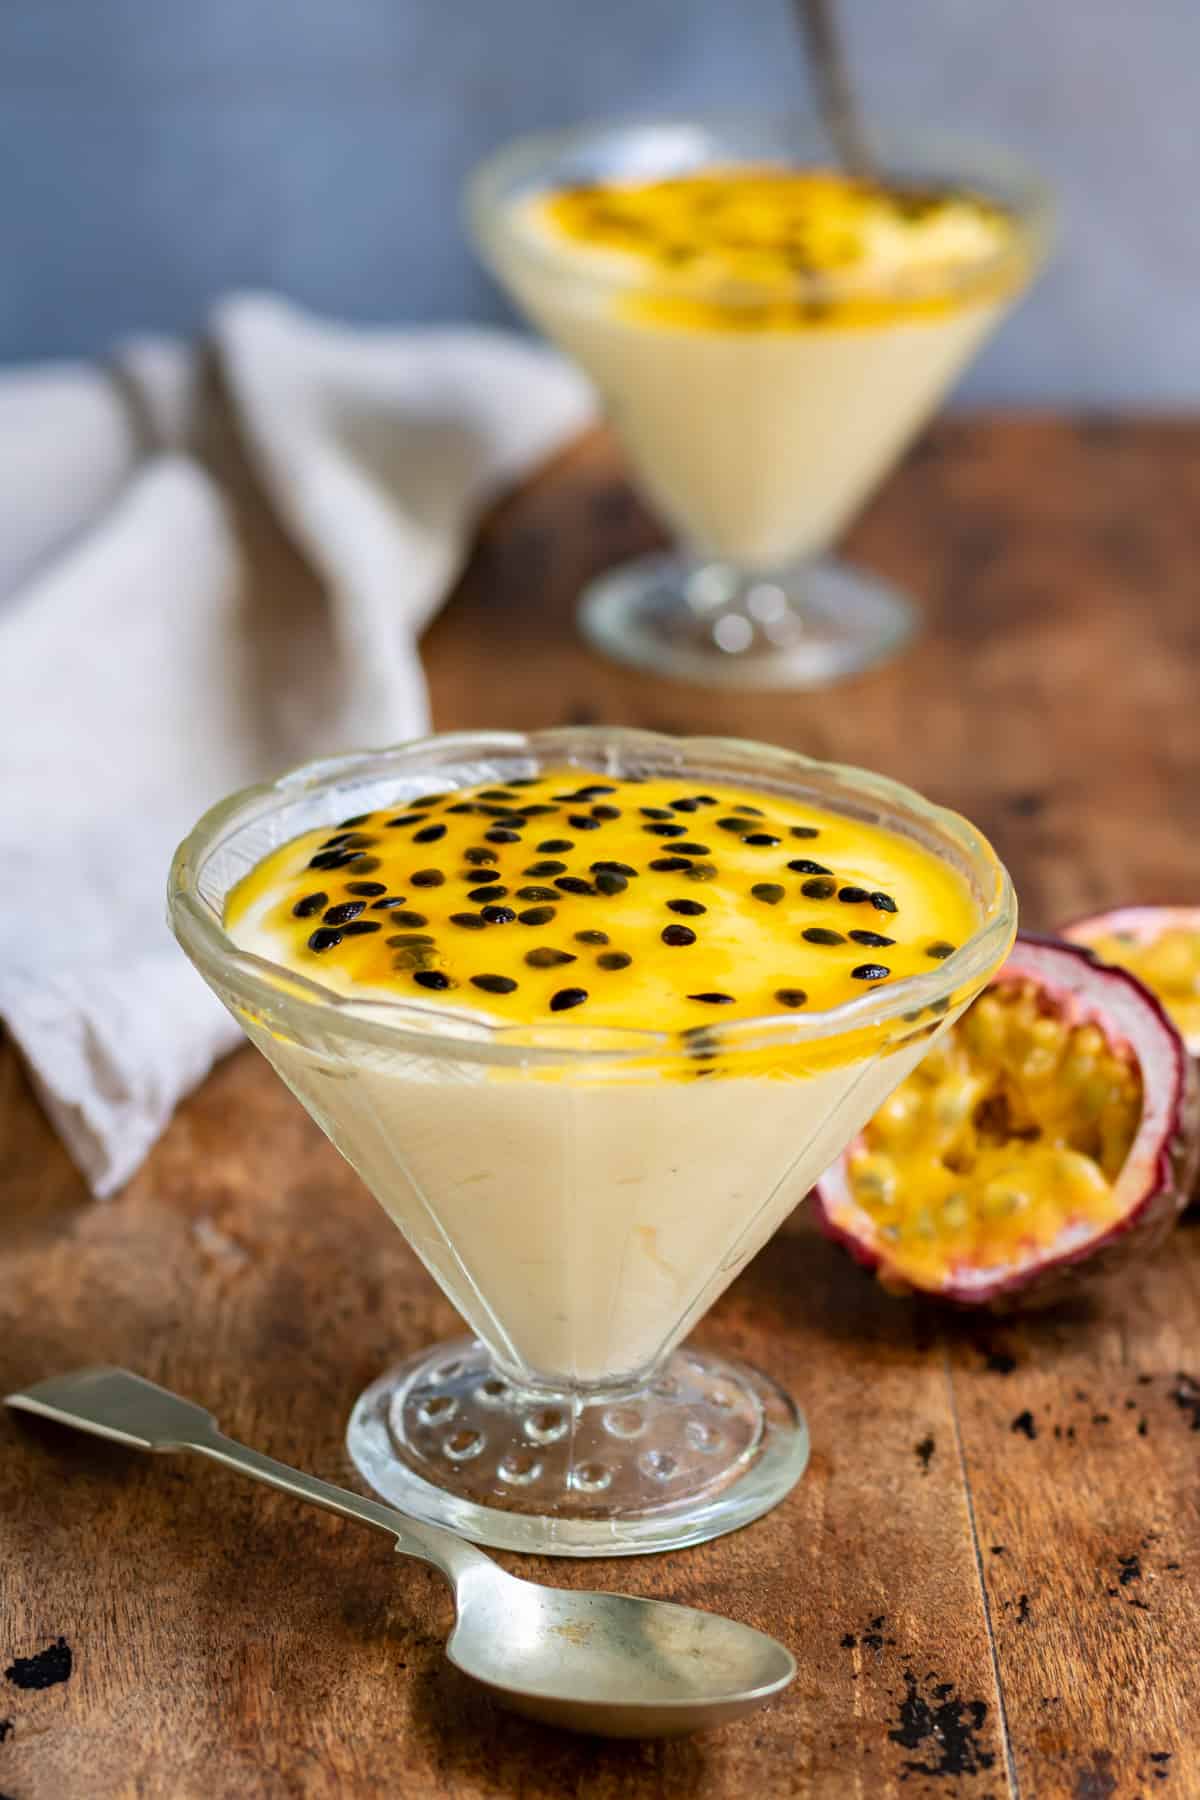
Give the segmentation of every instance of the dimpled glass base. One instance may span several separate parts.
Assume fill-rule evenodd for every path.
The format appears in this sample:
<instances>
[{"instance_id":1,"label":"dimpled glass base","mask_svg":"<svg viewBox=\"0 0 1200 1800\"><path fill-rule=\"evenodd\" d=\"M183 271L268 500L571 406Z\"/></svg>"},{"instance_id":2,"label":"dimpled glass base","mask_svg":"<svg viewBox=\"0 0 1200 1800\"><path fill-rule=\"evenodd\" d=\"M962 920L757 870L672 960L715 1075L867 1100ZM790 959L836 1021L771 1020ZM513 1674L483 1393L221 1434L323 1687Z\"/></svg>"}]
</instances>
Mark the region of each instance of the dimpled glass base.
<instances>
[{"instance_id":1,"label":"dimpled glass base","mask_svg":"<svg viewBox=\"0 0 1200 1800\"><path fill-rule=\"evenodd\" d=\"M774 1506L799 1478L808 1460L808 1432L802 1416L786 1394L758 1370L686 1347L669 1356L646 1385L598 1392L518 1386L499 1372L482 1344L467 1338L422 1353L374 1382L359 1399L348 1426L347 1447L357 1470L379 1494L413 1516L450 1527L477 1543L510 1550L570 1556L615 1556L665 1550L705 1541L746 1524Z\"/></svg>"},{"instance_id":2,"label":"dimpled glass base","mask_svg":"<svg viewBox=\"0 0 1200 1800\"><path fill-rule=\"evenodd\" d=\"M869 573L831 559L818 559L772 573L745 572L729 565L668 554L636 559L609 572L590 584L581 601L580 623L584 636L603 653L646 671L707 686L788 689L816 688L855 673L896 654L918 628L916 611L903 595Z\"/></svg>"}]
</instances>

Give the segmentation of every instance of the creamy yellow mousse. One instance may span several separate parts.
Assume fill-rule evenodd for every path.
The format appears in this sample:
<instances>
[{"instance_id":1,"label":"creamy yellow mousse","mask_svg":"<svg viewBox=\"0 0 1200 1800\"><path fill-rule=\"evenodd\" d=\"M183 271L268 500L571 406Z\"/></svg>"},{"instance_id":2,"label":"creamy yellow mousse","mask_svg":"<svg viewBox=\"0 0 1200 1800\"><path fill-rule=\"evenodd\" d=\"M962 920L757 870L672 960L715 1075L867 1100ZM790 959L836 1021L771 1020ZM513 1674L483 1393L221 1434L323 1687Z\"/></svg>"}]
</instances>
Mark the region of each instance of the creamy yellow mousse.
<instances>
[{"instance_id":1,"label":"creamy yellow mousse","mask_svg":"<svg viewBox=\"0 0 1200 1800\"><path fill-rule=\"evenodd\" d=\"M473 1008L505 1023L530 1024L570 1015L574 1023L675 1033L723 1020L830 1008L937 965L974 932L978 910L956 872L913 841L878 827L752 790L666 779L637 781L568 768L513 782L436 793L309 832L276 849L234 889L225 924L239 941L341 992Z\"/></svg>"},{"instance_id":2,"label":"creamy yellow mousse","mask_svg":"<svg viewBox=\"0 0 1200 1800\"><path fill-rule=\"evenodd\" d=\"M720 1051L713 1025L757 1015L803 1020L856 995L883 999L905 974L935 968L979 926L978 908L954 871L906 837L755 789L713 784L695 772L642 781L566 766L531 777L428 792L305 834L276 849L232 891L225 924L235 943L344 996L405 1002L430 1029L359 1041L352 1028L272 1029L244 1010L244 1028L361 1174L468 1322L508 1368L535 1369L549 1379L603 1382L644 1370L700 1316L914 1064L968 994L947 995L928 1012L813 1036L768 1032L764 1049ZM588 1026L664 1032L645 1055L596 1043ZM508 1027L497 1054L478 1054L464 1023Z\"/></svg>"},{"instance_id":3,"label":"creamy yellow mousse","mask_svg":"<svg viewBox=\"0 0 1200 1800\"><path fill-rule=\"evenodd\" d=\"M1028 233L1006 211L967 191L895 193L825 170L732 165L657 180L555 189L516 200L511 230L497 251L502 273L533 318L582 364L596 384L652 501L689 549L767 571L826 550L1026 282L1032 269Z\"/></svg>"}]
</instances>

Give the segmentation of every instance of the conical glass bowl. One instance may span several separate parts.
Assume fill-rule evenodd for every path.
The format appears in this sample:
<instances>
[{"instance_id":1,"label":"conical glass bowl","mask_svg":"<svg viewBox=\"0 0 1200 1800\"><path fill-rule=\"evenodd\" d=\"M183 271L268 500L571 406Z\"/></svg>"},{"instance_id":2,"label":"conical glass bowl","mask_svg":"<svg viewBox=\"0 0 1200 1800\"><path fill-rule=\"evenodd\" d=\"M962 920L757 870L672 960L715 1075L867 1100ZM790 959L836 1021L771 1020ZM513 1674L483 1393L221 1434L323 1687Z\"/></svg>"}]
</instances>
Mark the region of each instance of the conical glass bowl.
<instances>
[{"instance_id":1,"label":"conical glass bowl","mask_svg":"<svg viewBox=\"0 0 1200 1800\"><path fill-rule=\"evenodd\" d=\"M215 806L177 852L170 878L170 914L179 941L215 992L371 1189L467 1323L471 1337L426 1351L378 1379L357 1403L347 1438L352 1459L372 1486L406 1510L494 1546L576 1555L629 1553L697 1542L756 1518L789 1490L807 1461L807 1434L796 1406L765 1374L681 1345L688 1331L1005 956L1016 925L1011 885L987 843L962 819L883 779L758 745L602 728L455 735L313 763ZM585 1029L567 1020L521 1028L432 1004L349 998L238 947L221 923L229 891L265 854L303 831L437 790L565 768L743 785L884 824L917 840L961 871L978 904L977 932L943 964L825 1012L748 1019L687 1033Z\"/></svg>"}]
</instances>

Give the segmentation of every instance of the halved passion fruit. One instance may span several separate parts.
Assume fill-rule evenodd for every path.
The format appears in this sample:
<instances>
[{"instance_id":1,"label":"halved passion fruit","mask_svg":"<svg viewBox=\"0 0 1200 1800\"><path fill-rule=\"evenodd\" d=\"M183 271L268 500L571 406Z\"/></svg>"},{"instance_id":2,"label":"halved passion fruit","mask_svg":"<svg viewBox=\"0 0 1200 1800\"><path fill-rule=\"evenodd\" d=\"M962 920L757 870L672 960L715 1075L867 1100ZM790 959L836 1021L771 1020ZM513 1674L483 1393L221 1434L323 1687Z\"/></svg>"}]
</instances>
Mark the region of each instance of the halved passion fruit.
<instances>
[{"instance_id":1,"label":"halved passion fruit","mask_svg":"<svg viewBox=\"0 0 1200 1800\"><path fill-rule=\"evenodd\" d=\"M1050 1304L1078 1288L1083 1264L1091 1275L1152 1247L1169 1231L1188 1196L1197 1165L1197 1076L1178 1033L1153 995L1125 970L1103 966L1081 947L1022 935L997 977L889 1099L814 1191L820 1224L894 1292L922 1291L962 1305L1023 1306Z\"/></svg>"},{"instance_id":2,"label":"halved passion fruit","mask_svg":"<svg viewBox=\"0 0 1200 1800\"><path fill-rule=\"evenodd\" d=\"M1155 993L1174 1022L1193 1056L1200 1056L1200 906L1145 906L1125 908L1079 920L1066 927L1061 935L1069 941L1087 946L1104 962L1128 969Z\"/></svg>"}]
</instances>

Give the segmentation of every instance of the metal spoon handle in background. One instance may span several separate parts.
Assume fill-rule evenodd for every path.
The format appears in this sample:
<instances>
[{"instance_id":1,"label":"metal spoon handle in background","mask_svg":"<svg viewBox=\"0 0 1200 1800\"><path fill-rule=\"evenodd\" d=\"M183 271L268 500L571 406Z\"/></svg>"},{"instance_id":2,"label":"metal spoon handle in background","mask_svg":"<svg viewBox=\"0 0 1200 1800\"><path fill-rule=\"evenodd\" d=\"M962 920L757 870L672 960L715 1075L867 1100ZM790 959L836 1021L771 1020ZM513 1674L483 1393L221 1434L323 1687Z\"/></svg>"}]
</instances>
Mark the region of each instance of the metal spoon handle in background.
<instances>
[{"instance_id":1,"label":"metal spoon handle in background","mask_svg":"<svg viewBox=\"0 0 1200 1800\"><path fill-rule=\"evenodd\" d=\"M454 1583L472 1567L493 1567L491 1559L447 1530L413 1520L387 1506L294 1469L223 1435L209 1412L143 1378L120 1368L98 1367L53 1378L5 1398L8 1405L135 1448L157 1452L188 1449L297 1498L394 1535L399 1552L424 1560Z\"/></svg>"},{"instance_id":2,"label":"metal spoon handle in background","mask_svg":"<svg viewBox=\"0 0 1200 1800\"><path fill-rule=\"evenodd\" d=\"M793 0L804 39L822 118L839 160L849 173L861 180L874 183L879 179L873 155L869 148L850 77L836 13L836 0Z\"/></svg>"}]
</instances>

